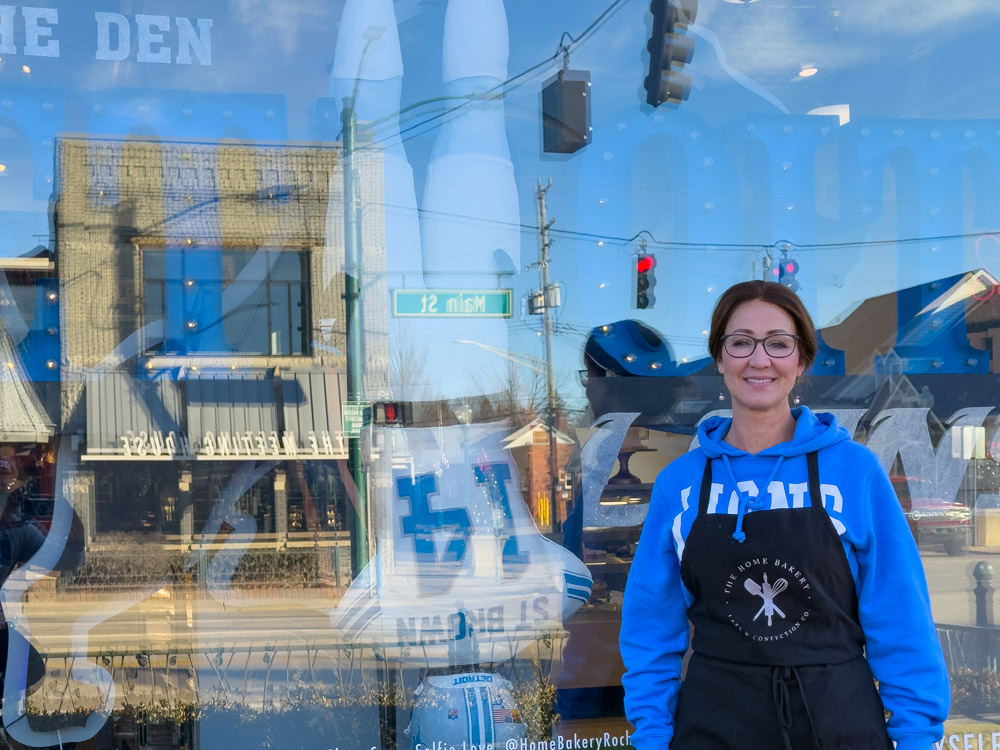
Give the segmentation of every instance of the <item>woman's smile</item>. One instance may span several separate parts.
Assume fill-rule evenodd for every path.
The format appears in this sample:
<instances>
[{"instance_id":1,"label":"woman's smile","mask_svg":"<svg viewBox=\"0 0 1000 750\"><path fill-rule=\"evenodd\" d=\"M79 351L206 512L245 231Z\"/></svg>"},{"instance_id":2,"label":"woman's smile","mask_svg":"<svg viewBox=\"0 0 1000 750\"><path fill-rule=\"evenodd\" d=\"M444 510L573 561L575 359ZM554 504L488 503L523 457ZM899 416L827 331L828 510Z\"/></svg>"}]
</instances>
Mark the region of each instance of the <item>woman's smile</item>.
<instances>
[{"instance_id":1,"label":"woman's smile","mask_svg":"<svg viewBox=\"0 0 1000 750\"><path fill-rule=\"evenodd\" d=\"M774 304L760 300L754 300L743 304L734 310L726 328L725 343L718 366L732 398L734 411L770 412L774 410L789 410L788 397L803 369L796 343L796 330L794 322L786 312Z\"/></svg>"}]
</instances>

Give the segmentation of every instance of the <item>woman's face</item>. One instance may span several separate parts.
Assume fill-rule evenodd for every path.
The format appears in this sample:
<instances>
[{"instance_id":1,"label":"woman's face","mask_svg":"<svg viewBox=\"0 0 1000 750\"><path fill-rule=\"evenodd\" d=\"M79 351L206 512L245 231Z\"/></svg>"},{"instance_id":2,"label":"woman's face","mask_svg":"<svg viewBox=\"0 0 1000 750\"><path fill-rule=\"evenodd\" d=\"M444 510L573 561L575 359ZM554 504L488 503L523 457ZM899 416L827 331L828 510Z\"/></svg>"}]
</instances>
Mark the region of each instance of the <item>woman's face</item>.
<instances>
[{"instance_id":1,"label":"woman's face","mask_svg":"<svg viewBox=\"0 0 1000 750\"><path fill-rule=\"evenodd\" d=\"M757 412L769 412L775 410L789 411L788 398L798 377L803 372L797 344L794 351L788 356L781 358L768 356L762 343L758 343L750 356L741 358L731 356L723 346L720 361L717 365L732 399L734 411L745 410ZM726 326L725 334L740 333L759 339L776 333L797 334L794 322L786 312L776 305L760 300L755 300L742 304L734 310Z\"/></svg>"}]
</instances>

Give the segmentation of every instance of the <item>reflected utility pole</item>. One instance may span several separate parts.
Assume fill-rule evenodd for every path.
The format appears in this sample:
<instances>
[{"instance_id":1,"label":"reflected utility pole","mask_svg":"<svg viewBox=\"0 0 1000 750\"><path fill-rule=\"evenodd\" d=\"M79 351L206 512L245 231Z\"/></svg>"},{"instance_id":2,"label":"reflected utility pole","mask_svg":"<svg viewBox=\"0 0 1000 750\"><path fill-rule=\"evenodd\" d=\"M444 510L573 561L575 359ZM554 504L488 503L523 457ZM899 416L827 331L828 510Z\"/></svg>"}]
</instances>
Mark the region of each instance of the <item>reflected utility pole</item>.
<instances>
[{"instance_id":1,"label":"reflected utility pole","mask_svg":"<svg viewBox=\"0 0 1000 750\"><path fill-rule=\"evenodd\" d=\"M545 346L545 359L547 382L547 424L549 440L549 458L550 490L548 504L548 513L549 525L552 532L557 532L556 508L557 510L556 495L559 482L558 467L557 442L555 432L555 418L556 400L552 337L553 333L552 308L559 306L558 287L550 284L549 278L548 253L550 245L548 230L554 221L547 220L546 195L552 184L551 178L544 187L539 180L537 187L538 219L540 250L539 268L541 277L543 326Z\"/></svg>"},{"instance_id":2,"label":"reflected utility pole","mask_svg":"<svg viewBox=\"0 0 1000 750\"><path fill-rule=\"evenodd\" d=\"M360 291L363 269L360 230L361 216L360 193L354 156L356 148L357 122L353 96L344 99L342 112L345 243L345 309L347 344L346 358L347 378L347 401L354 403L360 402L364 399L363 382L363 334ZM369 559L367 519L368 511L366 474L361 455L360 438L351 436L348 440L348 467L356 488L356 499L353 516L349 512L349 526L352 555L352 574L356 578Z\"/></svg>"},{"instance_id":3,"label":"reflected utility pole","mask_svg":"<svg viewBox=\"0 0 1000 750\"><path fill-rule=\"evenodd\" d=\"M355 108L365 60L371 44L381 38L386 29L380 26L369 26L363 34L366 42L361 54L351 96L344 98L342 111L345 245L345 309L347 344L346 358L348 402L357 403L364 400L363 375L363 324L360 294L363 275L361 236L361 204L357 168L354 160L356 151L357 119ZM356 578L369 560L367 477L361 455L360 437L348 437L348 467L356 488L356 498L353 517L348 517L352 555L352 575Z\"/></svg>"},{"instance_id":4,"label":"reflected utility pole","mask_svg":"<svg viewBox=\"0 0 1000 750\"><path fill-rule=\"evenodd\" d=\"M364 360L363 321L360 293L363 277L363 258L361 236L361 200L356 160L358 126L355 108L366 58L371 45L383 36L386 27L373 25L364 31L365 44L360 56L351 96L343 99L342 115L343 151L345 265L345 309L347 344L346 358L348 402L356 403L364 401L363 364ZM360 437L348 437L348 467L356 488L356 494L353 517L348 509L350 538L352 553L352 573L355 579L369 561L368 506L367 477L361 454Z\"/></svg>"}]
</instances>

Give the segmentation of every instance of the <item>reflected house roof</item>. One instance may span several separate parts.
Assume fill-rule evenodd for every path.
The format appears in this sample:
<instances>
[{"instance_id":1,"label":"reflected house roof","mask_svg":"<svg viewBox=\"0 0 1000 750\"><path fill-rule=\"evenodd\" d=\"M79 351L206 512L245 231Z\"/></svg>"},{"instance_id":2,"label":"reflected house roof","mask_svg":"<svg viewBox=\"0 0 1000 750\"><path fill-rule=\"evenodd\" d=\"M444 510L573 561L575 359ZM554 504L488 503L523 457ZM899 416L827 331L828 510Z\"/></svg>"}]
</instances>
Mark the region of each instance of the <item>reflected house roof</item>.
<instances>
[{"instance_id":1,"label":"reflected house roof","mask_svg":"<svg viewBox=\"0 0 1000 750\"><path fill-rule=\"evenodd\" d=\"M23 363L4 327L0 327L0 441L11 442L47 442L53 434L54 428L27 374Z\"/></svg>"},{"instance_id":2,"label":"reflected house roof","mask_svg":"<svg viewBox=\"0 0 1000 750\"><path fill-rule=\"evenodd\" d=\"M547 437L548 428L541 418L536 418L526 425L512 433L503 440L503 444L505 448L510 449L531 446L533 443L534 434L539 431L545 432ZM575 441L567 435L557 429L553 429L557 443L575 445Z\"/></svg>"},{"instance_id":3,"label":"reflected house roof","mask_svg":"<svg viewBox=\"0 0 1000 750\"><path fill-rule=\"evenodd\" d=\"M173 380L139 380L123 370L89 374L87 381L87 453L98 455L120 453L122 437L144 433L148 436L157 433L164 435L181 432L183 401L178 382Z\"/></svg>"}]
</instances>

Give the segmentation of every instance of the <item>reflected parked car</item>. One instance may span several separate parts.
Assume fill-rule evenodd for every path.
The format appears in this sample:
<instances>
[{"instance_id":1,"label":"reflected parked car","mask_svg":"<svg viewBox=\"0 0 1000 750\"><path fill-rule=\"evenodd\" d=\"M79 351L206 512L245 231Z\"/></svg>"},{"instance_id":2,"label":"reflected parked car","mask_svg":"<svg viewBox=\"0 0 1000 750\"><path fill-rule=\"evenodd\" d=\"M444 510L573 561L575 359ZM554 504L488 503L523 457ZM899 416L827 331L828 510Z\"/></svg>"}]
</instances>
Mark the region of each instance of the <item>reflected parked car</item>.
<instances>
[{"instance_id":1,"label":"reflected parked car","mask_svg":"<svg viewBox=\"0 0 1000 750\"><path fill-rule=\"evenodd\" d=\"M929 488L932 484L929 480L911 477L892 477L891 481L906 516L911 532L919 546L942 544L947 555L957 556L965 553L970 543L972 530L972 516L970 508L963 504L932 497L920 499L916 504L911 500L911 488L914 484L919 483Z\"/></svg>"}]
</instances>

